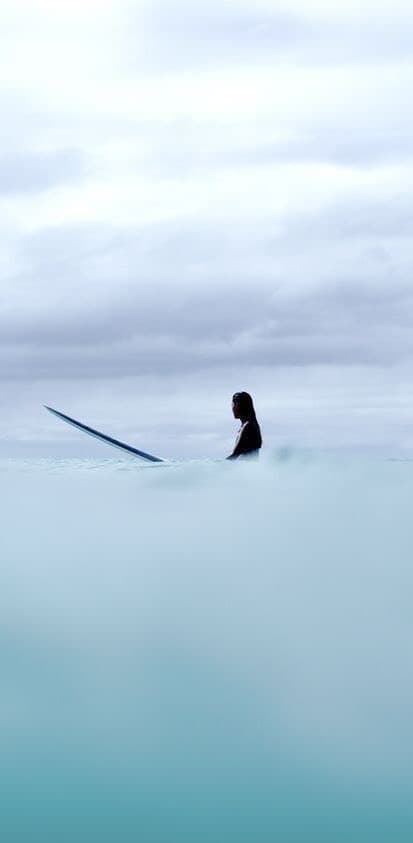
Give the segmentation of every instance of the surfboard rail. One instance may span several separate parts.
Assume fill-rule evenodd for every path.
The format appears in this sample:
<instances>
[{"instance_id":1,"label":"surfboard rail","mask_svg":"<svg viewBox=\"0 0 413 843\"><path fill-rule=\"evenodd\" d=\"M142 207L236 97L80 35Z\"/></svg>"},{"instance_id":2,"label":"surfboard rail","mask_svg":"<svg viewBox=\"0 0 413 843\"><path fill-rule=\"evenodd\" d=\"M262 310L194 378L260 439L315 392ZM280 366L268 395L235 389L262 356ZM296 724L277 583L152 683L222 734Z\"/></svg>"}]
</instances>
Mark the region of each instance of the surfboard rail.
<instances>
[{"instance_id":1,"label":"surfboard rail","mask_svg":"<svg viewBox=\"0 0 413 843\"><path fill-rule=\"evenodd\" d=\"M47 405L43 405L49 412L67 423L84 432L94 437L127 453L141 458L154 463L160 463L166 461L161 458L146 452L138 449L119 440L94 429L87 425Z\"/></svg>"}]
</instances>

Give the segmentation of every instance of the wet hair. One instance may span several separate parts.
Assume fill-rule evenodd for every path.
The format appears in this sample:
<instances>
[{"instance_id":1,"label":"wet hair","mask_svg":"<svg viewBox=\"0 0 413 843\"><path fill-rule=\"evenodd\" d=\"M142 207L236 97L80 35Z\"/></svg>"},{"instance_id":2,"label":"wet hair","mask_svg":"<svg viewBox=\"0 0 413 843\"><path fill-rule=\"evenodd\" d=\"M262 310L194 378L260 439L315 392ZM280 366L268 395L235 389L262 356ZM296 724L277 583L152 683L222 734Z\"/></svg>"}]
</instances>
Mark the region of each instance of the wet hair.
<instances>
[{"instance_id":1,"label":"wet hair","mask_svg":"<svg viewBox=\"0 0 413 843\"><path fill-rule=\"evenodd\" d=\"M257 426L261 443L259 447L261 447L262 442L260 428L257 420L254 406L252 398L250 394L246 392L238 392L233 395L233 401L239 410L240 416L242 422L253 421Z\"/></svg>"}]
</instances>

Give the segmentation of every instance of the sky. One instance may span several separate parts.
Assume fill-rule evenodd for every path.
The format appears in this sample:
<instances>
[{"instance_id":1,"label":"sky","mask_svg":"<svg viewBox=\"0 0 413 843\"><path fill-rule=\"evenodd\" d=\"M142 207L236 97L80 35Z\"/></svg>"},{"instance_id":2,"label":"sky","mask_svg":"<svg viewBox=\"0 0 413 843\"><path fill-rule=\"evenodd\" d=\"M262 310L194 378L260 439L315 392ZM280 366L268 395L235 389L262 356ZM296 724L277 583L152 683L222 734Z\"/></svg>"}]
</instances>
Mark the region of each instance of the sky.
<instances>
[{"instance_id":1,"label":"sky","mask_svg":"<svg viewBox=\"0 0 413 843\"><path fill-rule=\"evenodd\" d=\"M0 456L111 456L106 447L58 422L42 408L45 403L140 448L169 457L222 456L230 452L236 430L230 406L232 392L245 389L253 394L266 448L347 449L411 455L413 448L413 298L412 257L413 119L411 115L413 16L408 0L327 3L322 0L228 0L198 6L188 0L58 0L3 0L0 15L1 84L0 194Z\"/></svg>"}]
</instances>

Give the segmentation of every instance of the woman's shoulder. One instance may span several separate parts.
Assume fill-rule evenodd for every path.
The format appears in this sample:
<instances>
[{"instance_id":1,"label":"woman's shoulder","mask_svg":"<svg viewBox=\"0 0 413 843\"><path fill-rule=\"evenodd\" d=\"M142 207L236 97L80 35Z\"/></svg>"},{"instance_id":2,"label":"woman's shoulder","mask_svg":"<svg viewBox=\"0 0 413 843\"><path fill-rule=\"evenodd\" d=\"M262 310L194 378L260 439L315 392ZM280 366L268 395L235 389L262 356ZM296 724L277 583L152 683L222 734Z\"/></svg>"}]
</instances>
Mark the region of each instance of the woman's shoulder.
<instances>
[{"instance_id":1,"label":"woman's shoulder","mask_svg":"<svg viewBox=\"0 0 413 843\"><path fill-rule=\"evenodd\" d=\"M240 433L246 433L250 434L252 432L257 428L257 423L253 421L255 420L250 419L243 422Z\"/></svg>"},{"instance_id":2,"label":"woman's shoulder","mask_svg":"<svg viewBox=\"0 0 413 843\"><path fill-rule=\"evenodd\" d=\"M251 419L247 420L243 426L241 434L243 440L247 442L250 446L260 448L262 443L260 428L257 420Z\"/></svg>"},{"instance_id":3,"label":"woman's shoulder","mask_svg":"<svg viewBox=\"0 0 413 843\"><path fill-rule=\"evenodd\" d=\"M252 419L249 419L243 423L241 430L241 433L244 433L249 435L251 434L255 434L259 429L259 427L258 422Z\"/></svg>"}]
</instances>

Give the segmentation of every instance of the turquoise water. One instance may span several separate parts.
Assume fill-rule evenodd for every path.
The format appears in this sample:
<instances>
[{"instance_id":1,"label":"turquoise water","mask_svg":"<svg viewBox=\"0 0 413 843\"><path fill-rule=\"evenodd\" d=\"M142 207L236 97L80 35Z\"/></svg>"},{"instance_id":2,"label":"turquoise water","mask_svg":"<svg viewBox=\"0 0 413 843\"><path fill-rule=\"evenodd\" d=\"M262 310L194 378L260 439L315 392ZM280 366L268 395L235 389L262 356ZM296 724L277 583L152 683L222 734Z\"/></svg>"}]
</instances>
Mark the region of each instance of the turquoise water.
<instances>
[{"instance_id":1,"label":"turquoise water","mask_svg":"<svg viewBox=\"0 0 413 843\"><path fill-rule=\"evenodd\" d=\"M1 461L0 610L0 727L1 839L5 841L139 841L143 843L251 843L381 843L402 843L413 840L412 518L413 463L312 458L291 454L248 464L203 462L169 466L141 466L137 461Z\"/></svg>"}]
</instances>

